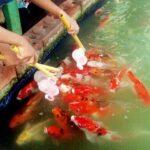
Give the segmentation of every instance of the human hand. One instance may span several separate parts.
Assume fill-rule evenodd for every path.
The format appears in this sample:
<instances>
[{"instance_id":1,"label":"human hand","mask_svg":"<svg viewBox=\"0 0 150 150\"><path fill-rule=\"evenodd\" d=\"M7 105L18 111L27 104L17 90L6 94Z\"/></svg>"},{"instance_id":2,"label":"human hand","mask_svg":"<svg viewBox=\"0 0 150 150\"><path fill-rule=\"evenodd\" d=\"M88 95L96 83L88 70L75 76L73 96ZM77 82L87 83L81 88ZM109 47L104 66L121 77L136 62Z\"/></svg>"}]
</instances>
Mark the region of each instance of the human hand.
<instances>
[{"instance_id":1,"label":"human hand","mask_svg":"<svg viewBox=\"0 0 150 150\"><path fill-rule=\"evenodd\" d=\"M75 20L68 15L66 14L64 14L67 20L70 24L70 28L68 29L68 33L71 34L78 34L79 32L79 26L76 21L77 20Z\"/></svg>"},{"instance_id":2,"label":"human hand","mask_svg":"<svg viewBox=\"0 0 150 150\"><path fill-rule=\"evenodd\" d=\"M17 54L16 54L18 58L23 62L21 63L29 64L33 64L37 62L37 55L36 51L25 38L22 38L21 42L18 43L18 45L16 45L19 51Z\"/></svg>"},{"instance_id":3,"label":"human hand","mask_svg":"<svg viewBox=\"0 0 150 150\"><path fill-rule=\"evenodd\" d=\"M12 51L10 50L10 46L8 44L0 43L0 53L3 57L4 55L4 60L2 60L5 65L8 66L21 64L21 60L18 58L17 58L16 54Z\"/></svg>"}]
</instances>

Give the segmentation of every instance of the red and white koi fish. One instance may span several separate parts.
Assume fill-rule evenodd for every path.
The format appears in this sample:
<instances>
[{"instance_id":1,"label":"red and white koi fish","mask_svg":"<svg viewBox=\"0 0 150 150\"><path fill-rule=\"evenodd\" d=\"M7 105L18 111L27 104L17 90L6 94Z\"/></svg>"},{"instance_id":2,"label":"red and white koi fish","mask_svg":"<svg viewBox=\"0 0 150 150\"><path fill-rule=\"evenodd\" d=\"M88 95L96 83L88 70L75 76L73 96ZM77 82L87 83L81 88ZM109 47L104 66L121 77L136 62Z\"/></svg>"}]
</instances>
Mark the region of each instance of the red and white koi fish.
<instances>
[{"instance_id":1,"label":"red and white koi fish","mask_svg":"<svg viewBox=\"0 0 150 150\"><path fill-rule=\"evenodd\" d=\"M51 126L49 127L45 127L44 129L44 133L48 134L48 135L53 137L54 138L58 140L66 140L71 139L73 135L68 131L65 129L55 126Z\"/></svg>"},{"instance_id":2,"label":"red and white koi fish","mask_svg":"<svg viewBox=\"0 0 150 150\"><path fill-rule=\"evenodd\" d=\"M18 111L11 119L9 125L10 128L14 128L20 125L21 125L32 118L34 114L37 110L36 106L38 105L44 96L45 95L41 92L36 93L34 96L32 96L25 106Z\"/></svg>"},{"instance_id":3,"label":"red and white koi fish","mask_svg":"<svg viewBox=\"0 0 150 150\"><path fill-rule=\"evenodd\" d=\"M38 90L38 87L36 81L33 80L24 87L20 90L17 96L17 100L20 100L24 99L30 95L34 93Z\"/></svg>"},{"instance_id":4,"label":"red and white koi fish","mask_svg":"<svg viewBox=\"0 0 150 150\"><path fill-rule=\"evenodd\" d=\"M110 86L109 87L110 91L115 92L119 87L122 79L126 73L127 72L127 68L124 68L120 70L117 75L110 80Z\"/></svg>"},{"instance_id":5,"label":"red and white koi fish","mask_svg":"<svg viewBox=\"0 0 150 150\"><path fill-rule=\"evenodd\" d=\"M110 131L107 129L103 127L98 123L97 122L85 117L79 116L71 116L71 121L75 123L75 125L79 127L82 130L86 132L84 133L89 132L95 134L98 136L102 136L106 138L106 139L113 140L120 140L120 136L111 131Z\"/></svg>"},{"instance_id":6,"label":"red and white koi fish","mask_svg":"<svg viewBox=\"0 0 150 150\"><path fill-rule=\"evenodd\" d=\"M135 76L131 70L128 70L127 74L131 81L133 82L134 86L135 89L138 96L143 100L144 104L150 104L150 97L149 93L147 89L141 81Z\"/></svg>"}]
</instances>

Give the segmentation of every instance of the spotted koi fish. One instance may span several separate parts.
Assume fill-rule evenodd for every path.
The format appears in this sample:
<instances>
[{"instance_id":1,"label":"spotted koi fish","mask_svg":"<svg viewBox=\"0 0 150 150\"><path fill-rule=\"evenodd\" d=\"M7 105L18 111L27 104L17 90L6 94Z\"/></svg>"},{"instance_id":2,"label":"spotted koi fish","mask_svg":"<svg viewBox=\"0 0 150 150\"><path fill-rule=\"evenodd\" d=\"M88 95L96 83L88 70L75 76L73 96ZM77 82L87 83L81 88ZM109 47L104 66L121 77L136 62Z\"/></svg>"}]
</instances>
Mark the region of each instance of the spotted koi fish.
<instances>
[{"instance_id":1,"label":"spotted koi fish","mask_svg":"<svg viewBox=\"0 0 150 150\"><path fill-rule=\"evenodd\" d=\"M98 136L102 136L106 138L106 139L113 140L120 140L121 137L113 132L108 130L108 129L103 127L98 123L97 122L85 117L79 116L71 116L71 119L75 124L77 126L82 130L86 132L89 132L97 135Z\"/></svg>"}]
</instances>

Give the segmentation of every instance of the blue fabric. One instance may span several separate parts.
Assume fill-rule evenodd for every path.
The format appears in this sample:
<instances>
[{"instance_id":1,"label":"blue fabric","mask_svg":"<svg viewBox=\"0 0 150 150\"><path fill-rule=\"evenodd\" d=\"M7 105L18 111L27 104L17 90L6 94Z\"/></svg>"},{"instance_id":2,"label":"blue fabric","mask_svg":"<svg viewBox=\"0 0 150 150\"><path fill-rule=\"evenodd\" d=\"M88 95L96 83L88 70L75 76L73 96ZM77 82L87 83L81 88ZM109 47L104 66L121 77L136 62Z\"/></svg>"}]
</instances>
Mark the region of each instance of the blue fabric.
<instances>
[{"instance_id":1,"label":"blue fabric","mask_svg":"<svg viewBox=\"0 0 150 150\"><path fill-rule=\"evenodd\" d=\"M30 1L28 0L20 0L16 1L18 2L18 8L28 8L28 7L30 3Z\"/></svg>"},{"instance_id":2,"label":"blue fabric","mask_svg":"<svg viewBox=\"0 0 150 150\"><path fill-rule=\"evenodd\" d=\"M8 3L9 2L13 0L0 0L0 6L1 6Z\"/></svg>"}]
</instances>

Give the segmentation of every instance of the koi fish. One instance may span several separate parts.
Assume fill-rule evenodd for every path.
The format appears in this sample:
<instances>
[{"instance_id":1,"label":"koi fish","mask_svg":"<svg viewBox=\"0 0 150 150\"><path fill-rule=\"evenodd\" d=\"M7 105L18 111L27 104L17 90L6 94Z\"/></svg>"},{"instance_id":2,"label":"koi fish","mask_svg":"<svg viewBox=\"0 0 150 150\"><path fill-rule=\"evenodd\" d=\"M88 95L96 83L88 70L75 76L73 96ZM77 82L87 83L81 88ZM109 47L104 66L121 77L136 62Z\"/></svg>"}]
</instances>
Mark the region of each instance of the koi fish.
<instances>
[{"instance_id":1,"label":"koi fish","mask_svg":"<svg viewBox=\"0 0 150 150\"><path fill-rule=\"evenodd\" d=\"M93 102L86 101L83 101L79 102L72 102L68 104L68 105L72 112L76 114L77 115L83 115L87 114L88 115L92 114L96 112L98 112L99 108L95 105L94 104Z\"/></svg>"},{"instance_id":2,"label":"koi fish","mask_svg":"<svg viewBox=\"0 0 150 150\"><path fill-rule=\"evenodd\" d=\"M133 82L134 86L135 89L138 96L143 100L144 104L150 104L150 96L148 91L142 82L135 76L131 70L128 70L127 74L131 81Z\"/></svg>"},{"instance_id":3,"label":"koi fish","mask_svg":"<svg viewBox=\"0 0 150 150\"><path fill-rule=\"evenodd\" d=\"M58 78L57 85L60 86L62 84L68 85L72 85L72 80L69 78L65 79L67 78L60 78L59 80Z\"/></svg>"},{"instance_id":4,"label":"koi fish","mask_svg":"<svg viewBox=\"0 0 150 150\"><path fill-rule=\"evenodd\" d=\"M36 81L33 80L24 87L20 90L17 96L17 100L20 100L24 99L30 95L34 93L38 90L38 87Z\"/></svg>"},{"instance_id":5,"label":"koi fish","mask_svg":"<svg viewBox=\"0 0 150 150\"><path fill-rule=\"evenodd\" d=\"M102 136L109 140L120 140L121 137L113 132L103 127L98 123L97 122L85 117L79 116L71 116L71 122L72 120L75 124L77 126L86 133L87 132L89 132L97 135L98 136Z\"/></svg>"},{"instance_id":6,"label":"koi fish","mask_svg":"<svg viewBox=\"0 0 150 150\"><path fill-rule=\"evenodd\" d=\"M31 98L26 105L17 112L18 113L14 115L11 119L9 125L10 128L14 128L24 123L32 118L37 109L36 107L40 102L42 99L44 95L42 92L39 92L37 93L33 96Z\"/></svg>"},{"instance_id":7,"label":"koi fish","mask_svg":"<svg viewBox=\"0 0 150 150\"><path fill-rule=\"evenodd\" d=\"M69 128L70 130L72 126L73 128L73 125L71 121L70 120L70 115L65 111L58 107L56 107L52 109L52 112L56 121L61 128L69 130Z\"/></svg>"},{"instance_id":8,"label":"koi fish","mask_svg":"<svg viewBox=\"0 0 150 150\"><path fill-rule=\"evenodd\" d=\"M24 130L20 133L16 140L16 144L20 146L28 143L33 141L37 141L41 142L45 140L46 136L45 138L43 131L44 126L48 125L51 121L52 120L47 120L43 121L39 123L33 124L35 125L28 124L26 125Z\"/></svg>"},{"instance_id":9,"label":"koi fish","mask_svg":"<svg viewBox=\"0 0 150 150\"><path fill-rule=\"evenodd\" d=\"M100 20L99 25L99 27L103 28L108 24L110 16L111 16L111 14L110 12L107 16L106 14L102 20Z\"/></svg>"},{"instance_id":10,"label":"koi fish","mask_svg":"<svg viewBox=\"0 0 150 150\"><path fill-rule=\"evenodd\" d=\"M104 69L94 68L94 67L90 69L89 72L90 74L96 77L108 77L106 76L111 77L113 75L113 71L109 69Z\"/></svg>"},{"instance_id":11,"label":"koi fish","mask_svg":"<svg viewBox=\"0 0 150 150\"><path fill-rule=\"evenodd\" d=\"M90 50L86 52L86 58L87 56L89 63L90 61L93 62L91 61L98 63L96 64L104 65L102 66L106 68L111 67L116 68L117 64L116 60L109 54L100 54L100 51L96 48L91 50Z\"/></svg>"},{"instance_id":12,"label":"koi fish","mask_svg":"<svg viewBox=\"0 0 150 150\"><path fill-rule=\"evenodd\" d=\"M100 88L98 88L94 86L87 85L83 85L75 84L71 90L70 92L63 94L62 95L62 100L66 102L71 102L82 101L84 100L86 101L91 98L87 96L92 96L92 95L94 96L99 95L103 96L107 96L106 93L107 95L106 91Z\"/></svg>"},{"instance_id":13,"label":"koi fish","mask_svg":"<svg viewBox=\"0 0 150 150\"><path fill-rule=\"evenodd\" d=\"M93 61L93 60L97 61L101 61L102 60L99 52L97 48L93 48L95 49L89 50L86 52L86 56L88 59L88 61Z\"/></svg>"},{"instance_id":14,"label":"koi fish","mask_svg":"<svg viewBox=\"0 0 150 150\"><path fill-rule=\"evenodd\" d=\"M77 101L81 101L83 99L81 95L79 95L71 93L67 93L62 95L62 100L65 102L70 102Z\"/></svg>"},{"instance_id":15,"label":"koi fish","mask_svg":"<svg viewBox=\"0 0 150 150\"><path fill-rule=\"evenodd\" d=\"M76 77L76 74L88 75L89 71L89 67L84 67L81 71L79 68L75 67L71 67L71 68L64 69L64 72L62 73L67 74L69 73L71 76Z\"/></svg>"},{"instance_id":16,"label":"koi fish","mask_svg":"<svg viewBox=\"0 0 150 150\"><path fill-rule=\"evenodd\" d=\"M106 95L105 91L104 90L93 86L87 85L79 85L77 86L72 89L72 93L83 96L83 97L86 96L93 94L99 94Z\"/></svg>"},{"instance_id":17,"label":"koi fish","mask_svg":"<svg viewBox=\"0 0 150 150\"><path fill-rule=\"evenodd\" d=\"M119 88L120 84L121 81L127 71L127 68L124 68L120 70L117 75L110 80L110 86L109 87L110 91L114 92Z\"/></svg>"},{"instance_id":18,"label":"koi fish","mask_svg":"<svg viewBox=\"0 0 150 150\"><path fill-rule=\"evenodd\" d=\"M66 140L71 139L73 135L68 131L62 128L55 126L51 126L49 127L45 127L44 129L44 133L48 134L48 135L53 137L58 140Z\"/></svg>"},{"instance_id":19,"label":"koi fish","mask_svg":"<svg viewBox=\"0 0 150 150\"><path fill-rule=\"evenodd\" d=\"M100 8L98 9L94 12L95 17L96 16L98 16L102 14L103 13L103 9L101 8Z\"/></svg>"}]
</instances>

